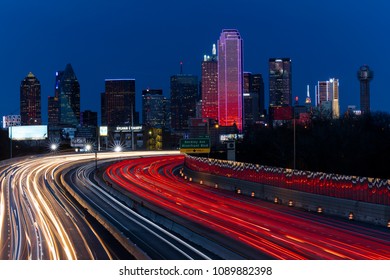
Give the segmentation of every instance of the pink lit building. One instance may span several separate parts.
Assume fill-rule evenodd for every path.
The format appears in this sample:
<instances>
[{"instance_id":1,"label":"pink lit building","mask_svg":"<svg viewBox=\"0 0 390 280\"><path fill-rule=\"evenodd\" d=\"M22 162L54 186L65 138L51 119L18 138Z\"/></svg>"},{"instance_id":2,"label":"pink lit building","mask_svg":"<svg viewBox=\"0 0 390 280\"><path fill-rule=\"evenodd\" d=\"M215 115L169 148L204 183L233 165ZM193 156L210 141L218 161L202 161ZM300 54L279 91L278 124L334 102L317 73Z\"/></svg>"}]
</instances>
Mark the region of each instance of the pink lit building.
<instances>
[{"instance_id":1,"label":"pink lit building","mask_svg":"<svg viewBox=\"0 0 390 280\"><path fill-rule=\"evenodd\" d=\"M238 31L226 29L222 31L218 44L218 121L220 126L232 126L235 124L241 133L243 129L243 70L242 47L242 40Z\"/></svg>"},{"instance_id":2,"label":"pink lit building","mask_svg":"<svg viewBox=\"0 0 390 280\"><path fill-rule=\"evenodd\" d=\"M201 113L202 118L206 118L214 120L218 120L218 64L217 60L216 47L214 43L212 51L212 56L205 55L202 64L202 110L202 115Z\"/></svg>"}]
</instances>

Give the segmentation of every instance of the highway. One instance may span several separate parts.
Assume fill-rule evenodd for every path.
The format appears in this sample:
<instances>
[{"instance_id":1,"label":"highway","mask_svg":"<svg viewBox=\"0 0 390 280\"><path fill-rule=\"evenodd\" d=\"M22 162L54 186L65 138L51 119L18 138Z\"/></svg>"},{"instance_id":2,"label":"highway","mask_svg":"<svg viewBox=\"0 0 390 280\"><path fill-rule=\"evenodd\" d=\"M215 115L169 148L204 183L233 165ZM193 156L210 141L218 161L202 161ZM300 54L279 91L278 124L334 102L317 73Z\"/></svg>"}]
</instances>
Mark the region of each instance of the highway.
<instances>
[{"instance_id":1,"label":"highway","mask_svg":"<svg viewBox=\"0 0 390 280\"><path fill-rule=\"evenodd\" d=\"M111 259L111 255L103 242L95 233L84 218L83 213L67 198L55 179L56 168L70 157L43 157L23 160L2 168L0 173L1 183L0 244L0 259L67 259L71 260L78 259Z\"/></svg>"},{"instance_id":2,"label":"highway","mask_svg":"<svg viewBox=\"0 0 390 280\"><path fill-rule=\"evenodd\" d=\"M116 259L124 256L128 258L130 254L117 255L113 243L107 240L107 232L102 236L102 230L97 230L96 221L91 221L85 210L69 193L65 188L64 184L94 208L94 212L102 215L112 232L118 232L126 237L130 245L136 242L145 254L144 258L165 259L209 259L207 255L168 232L146 220L109 194L105 189L101 188L90 179L94 171L95 165L95 153L86 154L58 155L17 159L8 164L1 164L0 169L0 259L6 260L27 259L51 259L55 260L62 259L74 260L79 259ZM111 161L115 161L131 156L145 156L145 153L101 153L97 154L99 165Z\"/></svg>"},{"instance_id":3,"label":"highway","mask_svg":"<svg viewBox=\"0 0 390 280\"><path fill-rule=\"evenodd\" d=\"M158 207L162 213L167 213L178 222L183 222L194 230L206 234L216 242L220 243L248 259L263 258L264 255L272 259L327 259L336 260L340 259L379 260L390 259L390 232L386 229L381 229L311 213L271 203L229 192L207 187L197 183L190 182L179 176L173 175L182 166L184 157L179 155L150 158L145 158L129 161L122 161L110 166L106 171L111 181L123 188L129 195L143 199L145 205L150 204Z\"/></svg>"}]
</instances>

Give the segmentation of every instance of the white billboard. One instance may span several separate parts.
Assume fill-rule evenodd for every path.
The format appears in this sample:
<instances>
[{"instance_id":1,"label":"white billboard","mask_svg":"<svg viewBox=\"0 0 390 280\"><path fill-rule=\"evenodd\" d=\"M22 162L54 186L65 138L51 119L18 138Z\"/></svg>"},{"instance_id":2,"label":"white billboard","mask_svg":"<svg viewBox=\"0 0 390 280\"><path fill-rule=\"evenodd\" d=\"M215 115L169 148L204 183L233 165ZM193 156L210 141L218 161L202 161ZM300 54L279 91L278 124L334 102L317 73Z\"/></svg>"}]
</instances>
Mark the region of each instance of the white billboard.
<instances>
[{"instance_id":1,"label":"white billboard","mask_svg":"<svg viewBox=\"0 0 390 280\"><path fill-rule=\"evenodd\" d=\"M47 125L31 125L27 126L12 126L8 128L9 136L10 139L15 140L42 140L46 139L48 134Z\"/></svg>"},{"instance_id":2,"label":"white billboard","mask_svg":"<svg viewBox=\"0 0 390 280\"><path fill-rule=\"evenodd\" d=\"M106 126L100 126L100 130L99 133L100 131L99 135L102 136L108 136L108 127Z\"/></svg>"}]
</instances>

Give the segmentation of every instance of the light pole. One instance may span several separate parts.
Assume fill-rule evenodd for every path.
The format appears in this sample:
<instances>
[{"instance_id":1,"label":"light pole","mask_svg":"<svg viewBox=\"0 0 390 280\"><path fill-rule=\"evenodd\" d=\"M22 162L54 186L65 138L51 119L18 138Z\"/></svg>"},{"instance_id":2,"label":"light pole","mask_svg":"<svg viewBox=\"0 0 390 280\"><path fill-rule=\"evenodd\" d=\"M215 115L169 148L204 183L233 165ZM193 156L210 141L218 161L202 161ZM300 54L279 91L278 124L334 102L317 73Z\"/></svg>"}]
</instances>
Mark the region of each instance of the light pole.
<instances>
[{"instance_id":1,"label":"light pole","mask_svg":"<svg viewBox=\"0 0 390 280\"><path fill-rule=\"evenodd\" d=\"M12 158L12 152L13 140L12 127L13 127L11 124L10 129L10 158Z\"/></svg>"},{"instance_id":2,"label":"light pole","mask_svg":"<svg viewBox=\"0 0 390 280\"><path fill-rule=\"evenodd\" d=\"M97 170L97 150L96 149L94 150L95 154L95 170Z\"/></svg>"},{"instance_id":3,"label":"light pole","mask_svg":"<svg viewBox=\"0 0 390 280\"><path fill-rule=\"evenodd\" d=\"M296 124L295 115L294 113L293 126L293 138L294 136L293 145L293 168L295 171L296 167Z\"/></svg>"},{"instance_id":4,"label":"light pole","mask_svg":"<svg viewBox=\"0 0 390 280\"><path fill-rule=\"evenodd\" d=\"M95 170L97 170L97 149L94 149L93 151L95 154ZM91 144L87 144L86 147L85 146L87 152L90 152L93 148Z\"/></svg>"}]
</instances>

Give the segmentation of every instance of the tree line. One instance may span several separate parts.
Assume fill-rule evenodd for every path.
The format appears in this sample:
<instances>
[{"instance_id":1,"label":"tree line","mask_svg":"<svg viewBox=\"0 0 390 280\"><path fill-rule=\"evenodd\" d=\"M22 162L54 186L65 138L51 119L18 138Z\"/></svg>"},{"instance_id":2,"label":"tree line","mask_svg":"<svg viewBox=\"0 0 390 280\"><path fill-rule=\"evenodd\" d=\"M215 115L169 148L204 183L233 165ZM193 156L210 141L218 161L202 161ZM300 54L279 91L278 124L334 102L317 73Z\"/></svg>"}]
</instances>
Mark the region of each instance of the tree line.
<instances>
[{"instance_id":1,"label":"tree line","mask_svg":"<svg viewBox=\"0 0 390 280\"><path fill-rule=\"evenodd\" d=\"M390 178L390 114L382 112L375 112L364 116L346 115L339 119L328 119L314 118L308 126L295 125L295 169L350 175L380 178ZM243 142L237 143L236 160L278 167L293 168L294 164L294 127L292 122L288 122L283 125L275 127L258 127L254 126L246 130Z\"/></svg>"}]
</instances>

